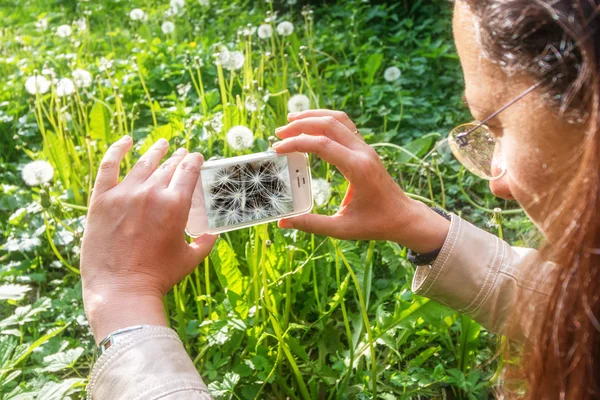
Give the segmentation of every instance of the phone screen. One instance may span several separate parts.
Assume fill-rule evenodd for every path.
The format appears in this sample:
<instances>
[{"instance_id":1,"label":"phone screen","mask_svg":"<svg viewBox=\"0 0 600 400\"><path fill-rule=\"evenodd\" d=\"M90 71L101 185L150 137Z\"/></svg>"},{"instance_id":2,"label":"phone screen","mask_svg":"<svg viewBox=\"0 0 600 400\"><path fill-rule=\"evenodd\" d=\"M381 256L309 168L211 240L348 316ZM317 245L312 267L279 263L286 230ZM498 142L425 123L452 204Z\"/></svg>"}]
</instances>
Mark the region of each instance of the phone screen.
<instances>
[{"instance_id":1,"label":"phone screen","mask_svg":"<svg viewBox=\"0 0 600 400\"><path fill-rule=\"evenodd\" d=\"M212 229L247 223L292 213L294 208L288 163L288 157L283 156L226 166L214 167L202 170L201 177L206 211L208 219L208 227Z\"/></svg>"}]
</instances>

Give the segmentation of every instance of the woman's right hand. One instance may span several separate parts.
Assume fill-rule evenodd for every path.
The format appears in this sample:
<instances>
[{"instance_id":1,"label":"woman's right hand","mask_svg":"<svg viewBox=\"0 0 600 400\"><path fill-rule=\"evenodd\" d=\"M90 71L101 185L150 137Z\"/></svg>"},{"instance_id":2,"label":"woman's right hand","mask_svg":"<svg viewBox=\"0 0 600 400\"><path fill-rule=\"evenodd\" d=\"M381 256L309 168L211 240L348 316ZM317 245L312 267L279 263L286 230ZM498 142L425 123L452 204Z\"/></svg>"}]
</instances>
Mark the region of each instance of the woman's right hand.
<instances>
[{"instance_id":1,"label":"woman's right hand","mask_svg":"<svg viewBox=\"0 0 600 400\"><path fill-rule=\"evenodd\" d=\"M348 189L337 213L332 216L313 214L307 214L292 218L279 220L280 228L295 228L306 232L352 240L387 240L394 241L419 253L427 253L442 247L449 229L449 221L437 214L423 203L410 199L390 176L375 150L364 141L358 132L355 125L344 112L327 110L311 110L288 115L289 124L278 129L275 134L283 140L273 146L278 153L301 152L313 153L319 156L325 161L336 166L349 182Z\"/></svg>"}]
</instances>

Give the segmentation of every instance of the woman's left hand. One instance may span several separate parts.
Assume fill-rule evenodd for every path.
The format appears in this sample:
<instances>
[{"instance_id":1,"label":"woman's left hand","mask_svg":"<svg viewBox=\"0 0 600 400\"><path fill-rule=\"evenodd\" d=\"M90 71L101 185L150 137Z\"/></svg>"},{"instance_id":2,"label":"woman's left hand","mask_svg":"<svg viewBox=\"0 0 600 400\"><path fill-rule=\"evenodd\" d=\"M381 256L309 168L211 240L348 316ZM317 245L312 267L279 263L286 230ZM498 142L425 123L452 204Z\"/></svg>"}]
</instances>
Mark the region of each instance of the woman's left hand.
<instances>
[{"instance_id":1,"label":"woman's left hand","mask_svg":"<svg viewBox=\"0 0 600 400\"><path fill-rule=\"evenodd\" d=\"M159 139L140 159L125 178L119 184L119 172L121 161L132 146L132 139L126 135L108 149L99 167L91 201L82 245L81 264L84 304L90 325L97 342L115 330L134 325L166 325L162 300L163 296L180 280L193 271L212 249L216 236L203 235L190 244L186 242L184 232L194 191L203 161L199 153L189 153L183 148L179 149L161 165L161 161L169 149L168 141Z\"/></svg>"}]
</instances>

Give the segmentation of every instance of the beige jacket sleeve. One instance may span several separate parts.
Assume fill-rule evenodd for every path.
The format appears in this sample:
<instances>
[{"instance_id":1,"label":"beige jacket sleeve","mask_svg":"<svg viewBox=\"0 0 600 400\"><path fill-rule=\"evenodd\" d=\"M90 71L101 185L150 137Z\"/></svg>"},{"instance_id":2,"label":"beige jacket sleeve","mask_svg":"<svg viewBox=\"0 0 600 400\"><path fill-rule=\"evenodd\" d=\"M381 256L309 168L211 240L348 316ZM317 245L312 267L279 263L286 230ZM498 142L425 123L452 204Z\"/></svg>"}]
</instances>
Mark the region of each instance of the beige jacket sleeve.
<instances>
[{"instance_id":1,"label":"beige jacket sleeve","mask_svg":"<svg viewBox=\"0 0 600 400\"><path fill-rule=\"evenodd\" d=\"M517 340L525 340L530 332L533 313L540 307L545 307L551 289L544 279L555 265L551 263L535 264L530 263L538 255L535 250L516 247L512 247L497 237L478 228L455 215L452 214L450 230L442 249L432 266L419 266L413 279L412 288L415 293L432 299L469 316L491 331L504 334ZM538 270L536 274L524 274L531 265ZM511 313L519 300L518 309L519 319Z\"/></svg>"},{"instance_id":2,"label":"beige jacket sleeve","mask_svg":"<svg viewBox=\"0 0 600 400\"><path fill-rule=\"evenodd\" d=\"M98 359L92 371L87 391L89 400L152 400L156 399L167 400L208 400L212 398L182 344L175 331L165 327L156 327L152 326L133 332L113 345Z\"/></svg>"}]
</instances>

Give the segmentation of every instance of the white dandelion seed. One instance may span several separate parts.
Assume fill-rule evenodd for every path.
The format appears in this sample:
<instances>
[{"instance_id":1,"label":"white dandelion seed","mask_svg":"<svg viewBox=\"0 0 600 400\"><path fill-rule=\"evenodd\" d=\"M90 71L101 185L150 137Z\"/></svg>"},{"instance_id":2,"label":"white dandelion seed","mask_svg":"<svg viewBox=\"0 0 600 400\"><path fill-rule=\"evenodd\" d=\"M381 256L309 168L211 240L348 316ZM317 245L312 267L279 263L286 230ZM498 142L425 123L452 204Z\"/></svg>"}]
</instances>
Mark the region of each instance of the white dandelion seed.
<instances>
[{"instance_id":1,"label":"white dandelion seed","mask_svg":"<svg viewBox=\"0 0 600 400\"><path fill-rule=\"evenodd\" d=\"M71 79L67 78L62 78L57 82L56 87L56 92L57 96L62 97L68 96L72 95L75 91L75 85L73 81Z\"/></svg>"},{"instance_id":2,"label":"white dandelion seed","mask_svg":"<svg viewBox=\"0 0 600 400\"><path fill-rule=\"evenodd\" d=\"M267 198L268 202L271 208L276 215L282 215L291 212L293 209L293 201L291 195L291 193L282 191L277 193L268 193Z\"/></svg>"},{"instance_id":3,"label":"white dandelion seed","mask_svg":"<svg viewBox=\"0 0 600 400\"><path fill-rule=\"evenodd\" d=\"M71 26L64 24L66 25L62 25L57 28L56 33L59 37L64 38L66 38L72 35L72 30Z\"/></svg>"},{"instance_id":4,"label":"white dandelion seed","mask_svg":"<svg viewBox=\"0 0 600 400\"><path fill-rule=\"evenodd\" d=\"M397 80L401 77L401 71L398 67L392 66L393 67L388 67L384 72L384 76L385 80L389 82L393 82Z\"/></svg>"},{"instance_id":5,"label":"white dandelion seed","mask_svg":"<svg viewBox=\"0 0 600 400\"><path fill-rule=\"evenodd\" d=\"M44 31L47 29L48 25L48 21L46 18L42 18L36 22L36 26L40 31Z\"/></svg>"},{"instance_id":6,"label":"white dandelion seed","mask_svg":"<svg viewBox=\"0 0 600 400\"><path fill-rule=\"evenodd\" d=\"M175 26L173 22L169 21L165 21L162 25L161 28L163 33L167 35L173 33L175 30Z\"/></svg>"},{"instance_id":7,"label":"white dandelion seed","mask_svg":"<svg viewBox=\"0 0 600 400\"><path fill-rule=\"evenodd\" d=\"M305 111L310 109L310 102L309 98L305 95L301 94L296 94L289 99L288 104L288 111L291 113L296 113Z\"/></svg>"},{"instance_id":8,"label":"white dandelion seed","mask_svg":"<svg viewBox=\"0 0 600 400\"><path fill-rule=\"evenodd\" d=\"M287 36L291 35L294 31L294 26L291 22L287 21L283 21L277 25L277 31L279 35L283 36Z\"/></svg>"},{"instance_id":9,"label":"white dandelion seed","mask_svg":"<svg viewBox=\"0 0 600 400\"><path fill-rule=\"evenodd\" d=\"M85 31L87 28L87 23L86 19L82 17L83 18L78 19L73 22L79 31Z\"/></svg>"},{"instance_id":10,"label":"white dandelion seed","mask_svg":"<svg viewBox=\"0 0 600 400\"><path fill-rule=\"evenodd\" d=\"M170 7L173 9L181 9L185 7L185 0L171 0L170 3Z\"/></svg>"},{"instance_id":11,"label":"white dandelion seed","mask_svg":"<svg viewBox=\"0 0 600 400\"><path fill-rule=\"evenodd\" d=\"M92 77L91 73L86 70L80 69L75 69L72 74L75 85L80 88L86 88L91 86L92 84Z\"/></svg>"},{"instance_id":12,"label":"white dandelion seed","mask_svg":"<svg viewBox=\"0 0 600 400\"><path fill-rule=\"evenodd\" d=\"M35 186L43 184L49 182L53 177L54 173L54 169L51 164L45 161L41 160L37 160L29 163L23 168L22 173L22 177L25 182L28 186Z\"/></svg>"},{"instance_id":13,"label":"white dandelion seed","mask_svg":"<svg viewBox=\"0 0 600 400\"><path fill-rule=\"evenodd\" d=\"M225 46L221 45L219 47L218 45L216 50L213 54L214 60L215 58L214 63L217 65L227 66L230 62L231 54Z\"/></svg>"},{"instance_id":14,"label":"white dandelion seed","mask_svg":"<svg viewBox=\"0 0 600 400\"><path fill-rule=\"evenodd\" d=\"M331 186L325 179L317 178L312 180L311 186L314 200L317 205L321 206L325 205L328 201L331 194Z\"/></svg>"},{"instance_id":15,"label":"white dandelion seed","mask_svg":"<svg viewBox=\"0 0 600 400\"><path fill-rule=\"evenodd\" d=\"M237 151L245 150L251 148L254 142L254 136L252 131L248 128L244 126L233 126L228 132L226 136L227 141L231 148Z\"/></svg>"},{"instance_id":16,"label":"white dandelion seed","mask_svg":"<svg viewBox=\"0 0 600 400\"><path fill-rule=\"evenodd\" d=\"M256 34L257 29L256 27L249 24L250 25L248 25L242 29L241 29L240 33L245 36L250 36L254 35L255 32Z\"/></svg>"},{"instance_id":17,"label":"white dandelion seed","mask_svg":"<svg viewBox=\"0 0 600 400\"><path fill-rule=\"evenodd\" d=\"M225 68L232 71L238 70L242 68L245 62L245 58L244 54L240 51L232 51L234 52L230 52L229 60L228 60L227 64L224 65Z\"/></svg>"},{"instance_id":18,"label":"white dandelion seed","mask_svg":"<svg viewBox=\"0 0 600 400\"><path fill-rule=\"evenodd\" d=\"M214 131L214 132L219 133L223 130L224 123L223 118L224 116L222 112L218 112L214 114L209 123L210 128Z\"/></svg>"},{"instance_id":19,"label":"white dandelion seed","mask_svg":"<svg viewBox=\"0 0 600 400\"><path fill-rule=\"evenodd\" d=\"M47 93L51 86L51 82L43 76L39 75L28 77L25 83L25 87L28 92L33 95L38 94L42 94Z\"/></svg>"},{"instance_id":20,"label":"white dandelion seed","mask_svg":"<svg viewBox=\"0 0 600 400\"><path fill-rule=\"evenodd\" d=\"M273 33L273 29L271 25L269 24L263 24L259 26L258 31L258 37L261 39L266 39L271 38Z\"/></svg>"},{"instance_id":21,"label":"white dandelion seed","mask_svg":"<svg viewBox=\"0 0 600 400\"><path fill-rule=\"evenodd\" d=\"M259 100L254 96L250 95L248 96L247 96L244 103L245 105L246 110L250 112L255 112L258 110L259 106Z\"/></svg>"},{"instance_id":22,"label":"white dandelion seed","mask_svg":"<svg viewBox=\"0 0 600 400\"><path fill-rule=\"evenodd\" d=\"M129 15L130 19L134 21L141 21L146 20L147 16L145 12L141 9L137 8L131 11Z\"/></svg>"}]
</instances>

